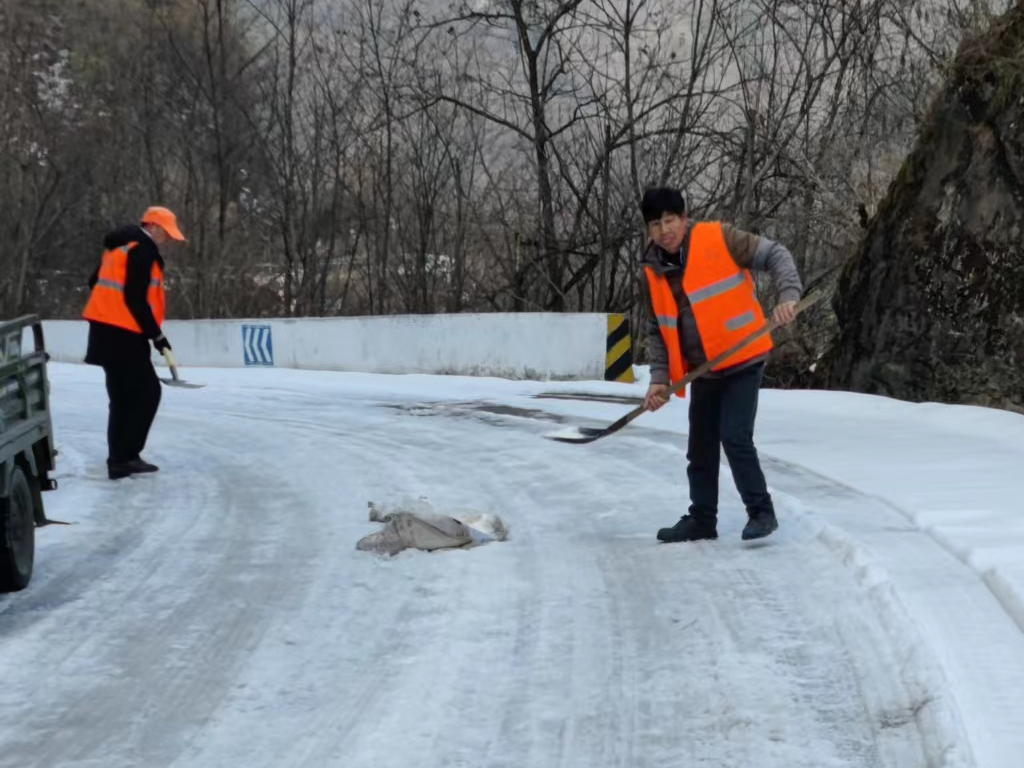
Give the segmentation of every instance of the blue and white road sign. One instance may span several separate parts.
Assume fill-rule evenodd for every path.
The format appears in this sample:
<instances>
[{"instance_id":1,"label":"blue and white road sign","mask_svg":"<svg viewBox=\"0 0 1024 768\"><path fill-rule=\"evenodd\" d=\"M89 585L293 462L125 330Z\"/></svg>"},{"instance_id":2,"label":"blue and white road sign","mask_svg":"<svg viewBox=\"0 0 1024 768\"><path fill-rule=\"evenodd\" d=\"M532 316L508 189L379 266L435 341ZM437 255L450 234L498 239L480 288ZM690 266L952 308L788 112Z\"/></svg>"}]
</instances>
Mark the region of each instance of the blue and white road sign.
<instances>
[{"instance_id":1,"label":"blue and white road sign","mask_svg":"<svg viewBox=\"0 0 1024 768\"><path fill-rule=\"evenodd\" d=\"M252 325L244 324L242 328L244 357L245 365L274 366L273 355L272 333L270 325Z\"/></svg>"}]
</instances>

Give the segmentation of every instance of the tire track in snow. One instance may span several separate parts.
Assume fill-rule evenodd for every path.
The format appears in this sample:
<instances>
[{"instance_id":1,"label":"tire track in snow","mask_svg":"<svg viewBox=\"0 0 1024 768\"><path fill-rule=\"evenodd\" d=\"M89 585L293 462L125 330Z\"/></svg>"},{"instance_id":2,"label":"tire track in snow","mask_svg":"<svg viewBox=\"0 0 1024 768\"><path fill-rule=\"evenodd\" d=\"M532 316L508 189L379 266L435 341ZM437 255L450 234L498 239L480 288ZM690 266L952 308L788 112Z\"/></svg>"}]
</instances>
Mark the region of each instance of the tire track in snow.
<instances>
[{"instance_id":1,"label":"tire track in snow","mask_svg":"<svg viewBox=\"0 0 1024 768\"><path fill-rule=\"evenodd\" d=\"M364 553L355 553L352 520L331 521L328 503L340 467L347 477L361 479L344 485L348 508L357 511L365 522L366 506L352 502L353 497L366 499L368 489L361 481L384 465L395 482L402 485L410 471L409 462L393 462L403 446L383 433L343 429L329 420L315 421L262 414L254 419L295 447L294 465L303 467L310 477L323 476L333 467L316 519L316 534L325 540L325 548L318 560L303 604L295 606L288 626L289 664L264 647L256 650L249 666L260 667L269 659L269 670L261 673L260 691L232 697L176 766L218 764L242 760L249 765L296 766L353 765L352 754L366 741L374 742L375 724L392 709L396 679L406 674L422 627L431 623L431 616L422 606L435 593L430 584L406 577L385 586L372 577L386 573L387 565ZM360 613L361 602L353 605L345 598L350 589L379 596L370 612ZM272 719L276 727L252 734L250 721L253 716Z\"/></svg>"},{"instance_id":2,"label":"tire track in snow","mask_svg":"<svg viewBox=\"0 0 1024 768\"><path fill-rule=\"evenodd\" d=\"M118 560L127 556L144 543L146 537L140 501L134 495L119 493L128 486L114 487L100 484L108 481L86 475L89 458L72 443L61 445L60 467L54 476L60 484L59 493L74 494L76 502L72 515L65 515L71 527L56 526L36 530L36 561L30 593L13 596L0 596L0 617L6 634L31 631L35 624L46 620L52 611L79 598L95 586ZM54 496L48 493L43 499L51 516ZM65 427L63 433L73 432L77 437L86 432ZM112 521L107 525L95 525L103 516ZM89 547L76 546L85 537L89 540Z\"/></svg>"},{"instance_id":3,"label":"tire track in snow","mask_svg":"<svg viewBox=\"0 0 1024 768\"><path fill-rule=\"evenodd\" d=\"M933 758L939 765L975 765L979 768L1002 768L1008 755L1024 755L1024 737L1018 725L1019 692L1024 686L1024 636L983 578L887 501L793 461L767 455L766 466L772 485L792 497L793 514L804 514L821 532L818 537L865 583L865 589L878 595L879 611L886 613L897 643L902 634L906 655L927 657L911 664L926 697L934 698L936 706L923 710L932 734ZM927 653L919 646L927 642Z\"/></svg>"},{"instance_id":4,"label":"tire track in snow","mask_svg":"<svg viewBox=\"0 0 1024 768\"><path fill-rule=\"evenodd\" d=\"M890 677L878 674L878 656L884 656L893 669L901 662L889 645L891 639L858 586L847 576L846 589L861 611L839 610L820 617L822 593L810 600L808 586L820 583L824 573L837 570L831 552L803 531L799 556L791 561L792 551L775 548L738 548L739 557L755 556L758 570L754 571L716 549L733 550L726 541L697 545L702 554L707 553L712 569L722 570L720 581L730 598L719 618L736 634L743 625L738 616L760 616L752 625L774 627L785 649L776 662L789 669L800 696L815 712L832 714L822 721L823 739L835 742L837 765L947 765L923 754L913 718L908 721L899 714L921 706L916 688L890 684ZM723 484L723 508L743 508L733 489ZM799 605L798 615L810 620L809 626L798 630L786 612ZM869 711L856 736L849 735L850 723L856 723L864 707ZM809 641L824 636L832 637L832 644L817 648ZM869 636L871 640L849 647L851 638ZM796 543L791 532L782 534L788 545ZM926 732L924 738L942 740L943 735ZM651 578L628 580L629 584L653 582ZM801 654L817 663L800 665ZM725 528L731 527L727 511L722 521ZM672 446L680 455L681 468L684 448ZM763 760L764 756L751 753L750 760ZM686 485L672 489L681 495ZM719 613L713 605L707 606L712 613ZM951 765L960 763L950 754ZM743 587L734 587L738 578ZM783 573L782 584L776 583Z\"/></svg>"},{"instance_id":5,"label":"tire track in snow","mask_svg":"<svg viewBox=\"0 0 1024 768\"><path fill-rule=\"evenodd\" d=\"M983 691L1006 701L1003 711L1013 712L1010 702L1024 681L1024 665L1011 649L1024 646L1008 637L994 643L982 636L995 619L986 609L991 601L971 599L952 609L946 603L946 592L929 589L927 613L914 612L917 624L897 593L896 584L870 553L863 540L898 537L900 553L885 560L889 569L898 564L907 576L923 561L939 568L938 545L910 525L904 514L894 515L892 504L798 463L786 461L758 449L772 492L776 496L782 527L773 538L786 537L787 518L800 520L806 530L817 531L816 541L847 568L869 598L883 634L877 640L891 649L892 662L908 697L892 699L892 691L871 676L869 668L860 674L866 701L873 702L874 717L880 725L879 736L892 764L902 765L906 745L892 735L892 729L914 722L920 731L928 766L1001 766L999 755L1016 754L1024 745L1011 717L994 725L972 705L956 707L953 691L968 687L970 700L984 700ZM638 430L627 438L639 444L653 444L685 460L685 435L657 430ZM941 636L956 625L956 657L972 671L951 681L940 669L938 657L949 658ZM812 508L828 515L847 509L844 526L857 532L856 538L822 522ZM722 474L722 491L737 497L727 470ZM880 501L887 511L880 516L863 514L866 509L877 510ZM963 579L946 565L944 578ZM976 654L977 647L992 646L994 653ZM976 732L969 740L966 728ZM738 497L733 506L743 509Z\"/></svg>"},{"instance_id":6,"label":"tire track in snow","mask_svg":"<svg viewBox=\"0 0 1024 768\"><path fill-rule=\"evenodd\" d=\"M774 669L787 698L799 700L815 714L816 726L834 747L840 764L867 765L927 765L918 733L897 740L898 753L883 758L877 743L885 728L916 728L913 719L899 721L869 698L869 689L881 687L908 710L916 706L912 693L891 676L880 687L876 661L882 656L890 669L896 666L892 653L878 627L862 620L858 610L849 614L817 611L821 599L831 597L825 590L820 595L813 585L831 568L825 552L782 563L782 557L768 557L772 562L722 568L721 581L724 594L729 597L717 614L735 640L743 643L744 625L775 627L775 636L761 639L758 651L767 667ZM810 588L795 591L764 572L785 567L790 578L797 576ZM805 623L798 628L788 621L789 613L796 612ZM862 717L865 707L870 717Z\"/></svg>"},{"instance_id":7,"label":"tire track in snow","mask_svg":"<svg viewBox=\"0 0 1024 768\"><path fill-rule=\"evenodd\" d=\"M50 627L36 647L40 653L24 664L24 681L13 692L24 699L43 663L57 682L45 700L18 714L19 737L4 740L3 757L23 766L84 765L103 754L103 766L168 765L176 758L230 688L232 676L274 616L273 607L302 582L279 578L281 572L301 573L302 563L315 549L288 536L271 516L255 528L250 525L249 510L272 494L288 501L288 487L246 472L238 463L224 460L233 446L229 438L196 432L196 423L163 423L161 438L188 452L192 463L216 467L214 475L197 472L185 482L174 482L175 467L164 462L165 474L130 481L131 486L112 488L107 497L133 497L130 506L105 510L103 522L113 527L122 524L121 517L137 516L129 525L145 537L132 548L115 552L102 577L89 584L76 585L82 597L50 620L68 625L62 631ZM242 595L259 592L261 603L248 602ZM87 688L76 687L76 678L88 678ZM203 519L206 511L213 509L217 517ZM4 673L5 683L19 676Z\"/></svg>"},{"instance_id":8,"label":"tire track in snow","mask_svg":"<svg viewBox=\"0 0 1024 768\"><path fill-rule=\"evenodd\" d=\"M738 544L738 521L723 514L722 541L692 545L657 545L652 534L685 507L683 464L670 473L634 443L618 441L583 449L541 440L540 425L523 419L473 418L415 417L395 412L366 414L366 401L340 399L334 407L278 401L272 414L258 402L240 408L229 389L203 403L242 415L199 434L208 413L175 404L167 413L187 419L172 435L183 441L167 474L182 477L204 461L224 470L220 479L196 486L180 519L154 519L141 546L124 557L96 592L123 599L114 626L99 627L101 599L85 589L88 605L64 604L54 620L76 617L95 635L64 662L60 693L30 696L31 739L12 735L13 725L0 726L0 754L30 758L20 765L126 765L130 753L154 768L223 765L369 768L552 765L574 768L692 765L780 768L923 766L885 761L891 750L853 750L818 709L829 676L801 678L797 666L756 651L762 637L781 637L792 648L819 640L815 633L849 613L869 628L864 644L824 653L822 662L848 680L849 662L872 671L875 686L894 672L883 635L847 572L820 555L821 545L794 526L777 539L785 548L749 550ZM369 530L364 503L389 489L413 496L427 490L439 510L464 507L495 510L511 524L511 540L464 552L410 553L388 561L353 551L356 538ZM275 477L246 469L248 456L274 456L289 476L286 510L272 500ZM183 546L207 557L194 590L162 596L169 585L190 585L187 568L173 557ZM846 715L868 739L879 739L873 714L851 693ZM728 595L720 587L745 569L763 580L763 589ZM199 513L215 500L227 510L220 529ZM895 740L912 754L919 739L913 728L898 728ZM821 566L793 569L787 559L796 555ZM147 582L130 586L146 565L157 569ZM157 482L151 493L170 495L177 485ZM27 654L23 682L39 672ZM58 635L49 640L66 651L73 639ZM49 763L31 762L45 742ZM774 605L756 602L764 589L775 596ZM96 666L81 665L91 652Z\"/></svg>"},{"instance_id":9,"label":"tire track in snow","mask_svg":"<svg viewBox=\"0 0 1024 768\"><path fill-rule=\"evenodd\" d=\"M612 479L627 474L653 474L612 452L593 452L588 462L561 463L552 449L526 444L511 430L504 450L495 452L483 426L442 426L418 448L415 463L426 477L441 444L449 444L448 462L460 464L449 446L459 444L468 455L487 450L511 478L525 466L533 467L530 488L512 488L493 478L477 491L500 497L508 510L543 509L543 514L513 521L513 540L544 555L527 557L528 570L516 569L534 606L532 612L517 604L513 629L516 683L499 689L502 715L496 735L478 700L463 701L468 718L460 727L458 715L425 717L439 734L472 730L475 714L488 738L468 739L485 745L474 762L447 760L437 764L502 766L544 763L564 766L669 764L684 754L695 764L746 766L754 759L764 765L924 766L915 729L902 732L900 762L886 762L872 741L882 725L870 717L856 692L823 723L818 705L836 695L837 686L827 672L794 682L792 665L777 664L782 681L803 693L786 702L757 692L758 677L745 681L742 669L749 652L767 626L784 638L799 635L810 644L820 623L802 632L791 624L794 617L778 610L766 610L744 635L738 622L725 633L703 571L722 568L724 579L737 567L725 542L677 547L657 547L648 533L643 544L622 527L622 516L595 499L620 495L620 487ZM421 661L392 695L399 700L440 688L437 658L451 638L452 624L443 624L450 634L421 637ZM775 562L772 590L800 589L821 575L818 569L797 575ZM848 689L857 682L844 650L824 653L827 671L841 675ZM377 728L411 737L409 714L397 711ZM868 625L874 618L849 577L841 594L857 600ZM846 576L809 537L801 544L817 552L816 564ZM878 669L879 652L869 643L862 648L861 670ZM664 560L671 558L685 571L678 584L665 577ZM431 740L421 732L423 753L437 754L450 739ZM387 766L401 763L371 749L364 764ZM851 719L861 730L860 744L841 734ZM720 644L733 637L734 657L720 661ZM821 612L820 601L797 600L800 610ZM735 557L761 558L765 555L735 546ZM653 491L645 501L653 507L665 506ZM761 699L765 706L744 708L739 702ZM598 508L580 511L580 499ZM886 642L876 625L873 640ZM834 611L821 621L838 620Z\"/></svg>"}]
</instances>

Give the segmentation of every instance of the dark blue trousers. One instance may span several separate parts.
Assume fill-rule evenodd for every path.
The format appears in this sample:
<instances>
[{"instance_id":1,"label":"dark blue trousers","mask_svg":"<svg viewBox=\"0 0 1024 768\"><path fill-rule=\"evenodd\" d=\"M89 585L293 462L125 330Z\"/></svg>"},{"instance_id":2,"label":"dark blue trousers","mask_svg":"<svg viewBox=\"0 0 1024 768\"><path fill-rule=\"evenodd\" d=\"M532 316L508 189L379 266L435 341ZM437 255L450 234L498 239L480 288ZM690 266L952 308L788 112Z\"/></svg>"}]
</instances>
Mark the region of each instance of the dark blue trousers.
<instances>
[{"instance_id":1,"label":"dark blue trousers","mask_svg":"<svg viewBox=\"0 0 1024 768\"><path fill-rule=\"evenodd\" d=\"M723 448L730 467L735 485L749 514L774 510L753 440L759 390L763 378L765 363L760 362L719 378L700 377L690 385L688 460L687 476L689 481L691 504L689 511L693 517L711 522L717 519L718 506L720 457Z\"/></svg>"}]
</instances>

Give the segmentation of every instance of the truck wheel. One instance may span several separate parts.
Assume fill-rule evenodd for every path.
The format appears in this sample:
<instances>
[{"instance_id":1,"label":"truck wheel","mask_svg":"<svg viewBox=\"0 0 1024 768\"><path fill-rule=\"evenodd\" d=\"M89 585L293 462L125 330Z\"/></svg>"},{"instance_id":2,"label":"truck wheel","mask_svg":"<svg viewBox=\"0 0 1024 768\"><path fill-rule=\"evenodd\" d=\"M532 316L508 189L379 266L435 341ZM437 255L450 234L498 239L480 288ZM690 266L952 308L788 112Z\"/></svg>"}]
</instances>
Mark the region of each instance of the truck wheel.
<instances>
[{"instance_id":1,"label":"truck wheel","mask_svg":"<svg viewBox=\"0 0 1024 768\"><path fill-rule=\"evenodd\" d=\"M11 478L9 498L0 500L0 592L12 592L21 590L28 586L34 565L35 530L33 508L33 495L28 481L21 467L15 464Z\"/></svg>"}]
</instances>

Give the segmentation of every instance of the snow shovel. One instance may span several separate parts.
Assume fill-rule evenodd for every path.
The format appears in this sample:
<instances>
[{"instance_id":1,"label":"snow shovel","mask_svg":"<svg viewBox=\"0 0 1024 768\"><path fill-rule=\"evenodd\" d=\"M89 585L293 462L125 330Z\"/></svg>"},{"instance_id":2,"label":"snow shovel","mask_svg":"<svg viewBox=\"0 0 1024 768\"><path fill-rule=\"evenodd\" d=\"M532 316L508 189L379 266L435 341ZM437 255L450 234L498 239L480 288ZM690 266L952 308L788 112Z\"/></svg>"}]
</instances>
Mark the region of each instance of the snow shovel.
<instances>
[{"instance_id":1,"label":"snow shovel","mask_svg":"<svg viewBox=\"0 0 1024 768\"><path fill-rule=\"evenodd\" d=\"M642 404L603 429L576 427L545 434L548 439L570 443L589 443L616 432L644 413L646 410ZM750 343L776 328L780 323L770 318L766 324L715 358L706 362L688 373L670 389L669 396L676 394L694 380L703 375ZM798 314L819 300L824 295L816 291L799 301L795 308Z\"/></svg>"},{"instance_id":2,"label":"snow shovel","mask_svg":"<svg viewBox=\"0 0 1024 768\"><path fill-rule=\"evenodd\" d=\"M184 381L179 378L174 358L169 349L163 349L162 353L166 359L171 373L172 378L168 378L160 377L161 382L169 386L173 386L183 388L190 388L195 389L204 387L204 384L197 384Z\"/></svg>"}]
</instances>

